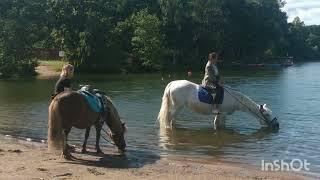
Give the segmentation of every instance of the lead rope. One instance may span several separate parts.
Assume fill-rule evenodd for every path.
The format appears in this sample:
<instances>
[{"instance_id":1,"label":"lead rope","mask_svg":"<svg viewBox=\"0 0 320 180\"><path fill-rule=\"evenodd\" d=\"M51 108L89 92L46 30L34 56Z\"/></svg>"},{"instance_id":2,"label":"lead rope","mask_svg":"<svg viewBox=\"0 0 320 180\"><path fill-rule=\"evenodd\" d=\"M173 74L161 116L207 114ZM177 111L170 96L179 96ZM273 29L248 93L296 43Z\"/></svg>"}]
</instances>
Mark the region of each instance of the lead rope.
<instances>
[{"instance_id":1,"label":"lead rope","mask_svg":"<svg viewBox=\"0 0 320 180\"><path fill-rule=\"evenodd\" d=\"M113 145L116 145L110 140L109 140L106 138L101 134L100 134L103 139ZM111 138L110 135L109 131L108 133L103 127L102 130L102 131L106 133L109 137L110 138Z\"/></svg>"},{"instance_id":2,"label":"lead rope","mask_svg":"<svg viewBox=\"0 0 320 180\"><path fill-rule=\"evenodd\" d=\"M101 97L105 95L97 93L98 94L101 96L99 97L101 104L102 102L103 109L106 109L104 110L105 112L103 113L107 113L107 102ZM106 141L113 145L116 145L111 141L113 140L109 140L106 138L100 133L100 136ZM110 133L106 131L103 127L104 122L103 124L102 122L102 125L101 130L106 133L109 137L111 139L112 139ZM107 118L106 121L108 120Z\"/></svg>"},{"instance_id":3,"label":"lead rope","mask_svg":"<svg viewBox=\"0 0 320 180\"><path fill-rule=\"evenodd\" d=\"M245 107L251 112L256 115L256 116L262 120L266 123L269 124L269 122L267 122L263 117L262 119L260 115L259 115L246 105L236 97L229 92L227 88L224 87L224 88L226 91L227 92L235 99L241 104ZM261 111L261 114L264 118L264 116Z\"/></svg>"}]
</instances>

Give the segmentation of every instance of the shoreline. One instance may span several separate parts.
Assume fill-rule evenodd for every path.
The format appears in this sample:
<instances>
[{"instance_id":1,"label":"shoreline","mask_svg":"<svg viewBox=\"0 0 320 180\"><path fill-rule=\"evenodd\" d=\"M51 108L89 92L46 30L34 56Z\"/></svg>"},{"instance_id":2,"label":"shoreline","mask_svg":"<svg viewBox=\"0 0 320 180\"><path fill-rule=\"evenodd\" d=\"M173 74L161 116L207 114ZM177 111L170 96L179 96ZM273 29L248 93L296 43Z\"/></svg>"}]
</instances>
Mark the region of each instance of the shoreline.
<instances>
[{"instance_id":1,"label":"shoreline","mask_svg":"<svg viewBox=\"0 0 320 180\"><path fill-rule=\"evenodd\" d=\"M120 156L117 152L115 148L108 147L103 149L104 154L98 154L94 153L94 149L89 149L89 154L84 154L80 153L80 147L76 147L76 152L71 154L76 158L72 161L64 160L60 155L56 155L48 152L45 143L41 143L21 140L11 137L0 138L0 179L131 179L203 179L301 179L316 179L320 178L318 175L304 174L292 172L266 172L262 171L257 167L236 163L228 163L221 161L215 161L187 156L167 156L163 157L155 154L144 154L139 151L129 149L125 156Z\"/></svg>"}]
</instances>

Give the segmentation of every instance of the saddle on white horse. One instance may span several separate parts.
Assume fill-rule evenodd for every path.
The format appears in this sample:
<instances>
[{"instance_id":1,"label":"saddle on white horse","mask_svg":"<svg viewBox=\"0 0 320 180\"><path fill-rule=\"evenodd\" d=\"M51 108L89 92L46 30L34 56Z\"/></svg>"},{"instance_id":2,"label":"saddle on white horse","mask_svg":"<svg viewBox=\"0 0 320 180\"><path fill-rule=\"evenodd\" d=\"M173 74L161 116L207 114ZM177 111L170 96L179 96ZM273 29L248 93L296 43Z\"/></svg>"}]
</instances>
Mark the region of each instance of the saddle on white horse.
<instances>
[{"instance_id":1,"label":"saddle on white horse","mask_svg":"<svg viewBox=\"0 0 320 180\"><path fill-rule=\"evenodd\" d=\"M201 102L209 104L213 104L213 102L215 95L216 95L215 90L204 87L200 85L200 87L198 91L198 97Z\"/></svg>"}]
</instances>

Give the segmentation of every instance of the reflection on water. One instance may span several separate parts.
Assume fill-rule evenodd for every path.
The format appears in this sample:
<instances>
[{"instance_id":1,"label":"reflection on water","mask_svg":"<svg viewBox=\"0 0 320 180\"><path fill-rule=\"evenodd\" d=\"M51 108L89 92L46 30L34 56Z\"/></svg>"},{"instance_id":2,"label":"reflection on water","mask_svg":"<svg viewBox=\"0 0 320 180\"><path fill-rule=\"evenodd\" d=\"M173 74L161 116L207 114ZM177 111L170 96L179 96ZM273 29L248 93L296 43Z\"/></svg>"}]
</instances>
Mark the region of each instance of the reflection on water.
<instances>
[{"instance_id":1,"label":"reflection on water","mask_svg":"<svg viewBox=\"0 0 320 180\"><path fill-rule=\"evenodd\" d=\"M160 131L156 125L156 119L160 106L163 91L167 83L174 79L186 79L184 74L178 75L172 74L170 79L167 74L118 75L89 76L85 75L76 75L74 82L74 87L84 84L91 84L105 91L112 99L119 112L122 119L128 126L127 142L129 151L136 152L151 152L159 155L182 154L220 158L227 161L236 162L241 162L260 165L262 159L270 161L278 159L289 160L299 158L308 160L311 164L311 171L320 172L319 133L320 123L317 119L320 115L320 96L318 92L320 87L320 80L316 77L320 77L320 63L308 63L281 70L271 71L224 71L225 80L227 84L249 96L259 104L266 103L277 116L281 127L278 132L273 132L260 126L255 118L245 113L236 113L226 119L226 130L212 131L211 117L196 114L183 110L177 117L177 128L170 132ZM21 79L17 80L0 80L0 133L46 140L48 108L50 98L56 79ZM81 144L84 138L84 130L72 129L70 136L71 143ZM202 74L193 73L193 77L189 80L200 83ZM95 141L94 127L88 143L93 145ZM113 147L106 142L102 141L102 146Z\"/></svg>"},{"instance_id":2,"label":"reflection on water","mask_svg":"<svg viewBox=\"0 0 320 180\"><path fill-rule=\"evenodd\" d=\"M186 149L191 150L197 147L206 148L210 154L215 154L222 148L229 145L251 141L258 141L266 137L272 133L276 133L277 132L267 127L263 127L249 134L242 134L232 129L228 129L214 130L211 128L193 130L193 129L180 128L176 128L172 130L160 128L159 133L159 145L166 149L175 149L173 150ZM189 151L192 153L194 151Z\"/></svg>"}]
</instances>

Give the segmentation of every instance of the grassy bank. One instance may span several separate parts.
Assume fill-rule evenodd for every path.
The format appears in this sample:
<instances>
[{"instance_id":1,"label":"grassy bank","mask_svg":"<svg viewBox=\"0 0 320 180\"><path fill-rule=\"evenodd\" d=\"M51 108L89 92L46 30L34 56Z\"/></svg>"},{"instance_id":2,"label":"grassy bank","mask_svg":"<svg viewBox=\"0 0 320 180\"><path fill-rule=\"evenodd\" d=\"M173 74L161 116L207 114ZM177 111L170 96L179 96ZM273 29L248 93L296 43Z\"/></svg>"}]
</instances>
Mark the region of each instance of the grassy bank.
<instances>
[{"instance_id":1,"label":"grassy bank","mask_svg":"<svg viewBox=\"0 0 320 180\"><path fill-rule=\"evenodd\" d=\"M50 60L42 60L38 61L39 65L36 68L36 72L40 78L55 77L59 76L60 73L63 66L64 65L68 63L68 62L63 61L59 61L55 60L56 61Z\"/></svg>"},{"instance_id":2,"label":"grassy bank","mask_svg":"<svg viewBox=\"0 0 320 180\"><path fill-rule=\"evenodd\" d=\"M60 72L63 66L64 65L68 63L69 62L64 61L54 60L40 60L39 62L39 66L46 66L50 69L56 72Z\"/></svg>"}]
</instances>

